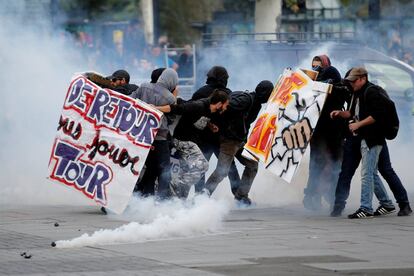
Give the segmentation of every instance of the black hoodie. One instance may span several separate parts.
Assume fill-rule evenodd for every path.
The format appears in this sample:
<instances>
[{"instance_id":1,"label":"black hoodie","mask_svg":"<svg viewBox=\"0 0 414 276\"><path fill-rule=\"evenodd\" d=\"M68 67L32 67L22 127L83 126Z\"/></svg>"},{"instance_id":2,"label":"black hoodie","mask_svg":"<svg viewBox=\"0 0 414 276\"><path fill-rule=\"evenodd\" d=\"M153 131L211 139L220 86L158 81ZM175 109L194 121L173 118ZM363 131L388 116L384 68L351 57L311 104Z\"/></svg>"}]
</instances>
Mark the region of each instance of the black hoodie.
<instances>
[{"instance_id":1,"label":"black hoodie","mask_svg":"<svg viewBox=\"0 0 414 276\"><path fill-rule=\"evenodd\" d=\"M192 99L192 100L196 100L209 97L215 89L219 89L230 94L231 90L227 88L226 89L227 83L227 81L229 77L227 72L225 68L220 66L215 66L211 68L207 74L207 78L206 85L200 88L193 94Z\"/></svg>"},{"instance_id":2,"label":"black hoodie","mask_svg":"<svg viewBox=\"0 0 414 276\"><path fill-rule=\"evenodd\" d=\"M260 81L254 92L233 92L228 109L224 114L224 128L220 134L224 137L239 141L246 141L250 126L256 119L257 116L260 111L262 104L266 103L274 87L270 81Z\"/></svg>"}]
</instances>

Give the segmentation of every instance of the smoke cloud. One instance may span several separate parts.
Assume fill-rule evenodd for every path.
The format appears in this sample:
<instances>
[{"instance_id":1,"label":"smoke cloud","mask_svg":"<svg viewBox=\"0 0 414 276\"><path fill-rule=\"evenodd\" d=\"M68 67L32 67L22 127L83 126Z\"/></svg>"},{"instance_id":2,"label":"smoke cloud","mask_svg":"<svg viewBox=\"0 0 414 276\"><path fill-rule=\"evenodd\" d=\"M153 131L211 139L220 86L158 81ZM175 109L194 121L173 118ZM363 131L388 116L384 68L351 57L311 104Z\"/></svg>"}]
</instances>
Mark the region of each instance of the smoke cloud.
<instances>
[{"instance_id":1,"label":"smoke cloud","mask_svg":"<svg viewBox=\"0 0 414 276\"><path fill-rule=\"evenodd\" d=\"M2 85L0 107L2 111L0 115L0 142L2 147L0 153L0 161L2 165L0 169L0 204L87 204L87 200L79 193L60 184L46 180L48 161L65 93L71 78L75 72L97 70L89 67L82 54L70 42L62 40L59 35L62 31L54 28L47 20L40 20L36 23L28 21L29 15L21 1L8 1L2 9L0 31L0 59L4 68L0 76ZM339 56L335 48L335 44L316 44L311 52L307 46L292 52L292 45L286 45L285 49L279 49L257 44L256 51L252 52L250 46L232 47L219 51L204 49L198 65L200 79L204 82L203 75L214 65L221 65L227 67L230 77L228 87L233 90L253 90L259 81L267 79L274 83L285 67L309 68L313 56L323 54L330 56L332 63L343 74L352 66L353 56ZM257 207L300 204L307 179L308 156L306 155L292 184L287 184L261 167L254 183L250 194ZM414 176L410 173L411 161L407 153L413 150L412 136L414 133L413 116L402 119L402 129L399 137L394 141L389 142L391 157L396 170L409 192L414 193ZM218 188L213 198L233 201L228 183L226 179ZM359 198L358 172L354 178L352 195ZM411 114L412 103L407 103L398 110L405 114ZM208 175L216 165L213 157ZM155 221L154 217L148 217L148 222ZM41 18L49 18L46 14Z\"/></svg>"},{"instance_id":2,"label":"smoke cloud","mask_svg":"<svg viewBox=\"0 0 414 276\"><path fill-rule=\"evenodd\" d=\"M92 234L85 234L71 240L61 240L56 242L57 248L65 248L102 245L146 242L144 241L176 238L193 237L199 235L211 234L219 231L224 216L228 214L230 205L227 202L214 200L204 196L196 196L191 201L185 202L177 199L160 203L151 198L133 198L130 203L128 208L121 217L134 222L123 225L115 229L102 229L97 231Z\"/></svg>"}]
</instances>

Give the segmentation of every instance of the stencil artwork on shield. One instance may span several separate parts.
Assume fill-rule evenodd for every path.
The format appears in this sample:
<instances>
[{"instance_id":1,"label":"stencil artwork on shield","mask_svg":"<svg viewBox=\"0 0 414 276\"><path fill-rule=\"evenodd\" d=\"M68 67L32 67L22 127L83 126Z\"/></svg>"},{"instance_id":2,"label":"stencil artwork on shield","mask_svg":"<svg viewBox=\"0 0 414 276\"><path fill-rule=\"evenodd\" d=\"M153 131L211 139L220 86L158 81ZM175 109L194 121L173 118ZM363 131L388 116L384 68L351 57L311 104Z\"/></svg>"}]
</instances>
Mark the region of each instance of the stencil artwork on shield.
<instances>
[{"instance_id":1,"label":"stencil artwork on shield","mask_svg":"<svg viewBox=\"0 0 414 276\"><path fill-rule=\"evenodd\" d=\"M245 146L246 151L245 155L250 155L264 163L265 167L288 182L290 182L305 152L317 123L319 117L330 85L312 81L302 70L292 71L287 69L279 79L265 109L260 113L256 122L252 128L247 142Z\"/></svg>"}]
</instances>

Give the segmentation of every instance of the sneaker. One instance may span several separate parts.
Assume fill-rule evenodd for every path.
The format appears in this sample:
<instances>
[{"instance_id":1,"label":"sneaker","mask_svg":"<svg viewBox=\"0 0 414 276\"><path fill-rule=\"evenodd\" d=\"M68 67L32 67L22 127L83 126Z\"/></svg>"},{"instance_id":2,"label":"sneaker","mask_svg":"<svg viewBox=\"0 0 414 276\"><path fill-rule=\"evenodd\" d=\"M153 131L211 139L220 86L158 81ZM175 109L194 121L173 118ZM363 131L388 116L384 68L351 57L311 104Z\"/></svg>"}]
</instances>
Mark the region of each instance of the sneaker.
<instances>
[{"instance_id":1,"label":"sneaker","mask_svg":"<svg viewBox=\"0 0 414 276\"><path fill-rule=\"evenodd\" d=\"M337 206L334 205L333 209L330 214L331 217L338 217L342 216L342 211L343 213L344 208Z\"/></svg>"},{"instance_id":2,"label":"sneaker","mask_svg":"<svg viewBox=\"0 0 414 276\"><path fill-rule=\"evenodd\" d=\"M348 215L349 220L350 219L354 219L369 218L373 218L374 216L374 215L365 211L361 209L358 209L355 213Z\"/></svg>"},{"instance_id":3,"label":"sneaker","mask_svg":"<svg viewBox=\"0 0 414 276\"><path fill-rule=\"evenodd\" d=\"M387 215L392 213L395 212L395 207L386 207L382 205L380 205L374 213L374 216L378 216Z\"/></svg>"},{"instance_id":4,"label":"sneaker","mask_svg":"<svg viewBox=\"0 0 414 276\"><path fill-rule=\"evenodd\" d=\"M408 216L412 213L412 209L410 207L409 203L401 203L399 204L400 210L397 215L400 216Z\"/></svg>"},{"instance_id":5,"label":"sneaker","mask_svg":"<svg viewBox=\"0 0 414 276\"><path fill-rule=\"evenodd\" d=\"M107 215L107 212L105 207L101 207L100 209L103 214Z\"/></svg>"},{"instance_id":6,"label":"sneaker","mask_svg":"<svg viewBox=\"0 0 414 276\"><path fill-rule=\"evenodd\" d=\"M252 203L251 199L247 196L235 196L235 198L238 202L238 203L243 205L250 206Z\"/></svg>"},{"instance_id":7,"label":"sneaker","mask_svg":"<svg viewBox=\"0 0 414 276\"><path fill-rule=\"evenodd\" d=\"M318 211L322 209L321 197L319 196L304 195L303 204L306 209L313 211Z\"/></svg>"}]
</instances>

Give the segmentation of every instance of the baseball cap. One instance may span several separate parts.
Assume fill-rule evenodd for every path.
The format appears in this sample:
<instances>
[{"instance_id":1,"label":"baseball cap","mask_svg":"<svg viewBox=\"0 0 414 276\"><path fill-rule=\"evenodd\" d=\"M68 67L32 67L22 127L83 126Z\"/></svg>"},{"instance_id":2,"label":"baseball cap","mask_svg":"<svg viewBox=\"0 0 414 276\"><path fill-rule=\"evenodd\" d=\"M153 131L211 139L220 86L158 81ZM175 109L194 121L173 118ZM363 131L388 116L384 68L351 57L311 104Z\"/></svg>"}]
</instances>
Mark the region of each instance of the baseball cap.
<instances>
[{"instance_id":1,"label":"baseball cap","mask_svg":"<svg viewBox=\"0 0 414 276\"><path fill-rule=\"evenodd\" d=\"M130 77L129 73L127 71L123 70L119 70L115 71L112 75L107 77L107 78L111 80L114 79L123 79L123 78L125 79L127 83L129 83Z\"/></svg>"},{"instance_id":2,"label":"baseball cap","mask_svg":"<svg viewBox=\"0 0 414 276\"><path fill-rule=\"evenodd\" d=\"M360 77L368 74L368 72L365 68L361 67L355 67L351 69L348 76L344 79L351 81L352 82L359 78Z\"/></svg>"}]
</instances>

